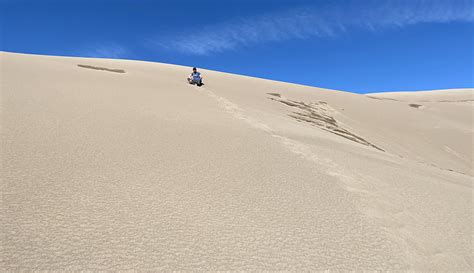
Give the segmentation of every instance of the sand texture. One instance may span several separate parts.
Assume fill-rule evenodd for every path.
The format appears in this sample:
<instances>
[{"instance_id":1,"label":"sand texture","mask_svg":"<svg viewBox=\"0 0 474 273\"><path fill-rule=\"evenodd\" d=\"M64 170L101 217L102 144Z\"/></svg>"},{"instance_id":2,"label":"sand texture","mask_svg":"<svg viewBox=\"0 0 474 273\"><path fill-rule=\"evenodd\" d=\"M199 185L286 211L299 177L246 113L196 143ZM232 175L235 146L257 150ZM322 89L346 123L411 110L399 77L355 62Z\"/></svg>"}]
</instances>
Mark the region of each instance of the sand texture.
<instances>
[{"instance_id":1,"label":"sand texture","mask_svg":"<svg viewBox=\"0 0 474 273\"><path fill-rule=\"evenodd\" d=\"M199 88L185 82L191 68L150 62L29 55L1 52L0 56L1 110L1 241L0 245L1 270L259 270L394 269L471 271L473 267L473 131L474 89L406 93L385 93L362 95L203 70L205 85Z\"/></svg>"}]
</instances>

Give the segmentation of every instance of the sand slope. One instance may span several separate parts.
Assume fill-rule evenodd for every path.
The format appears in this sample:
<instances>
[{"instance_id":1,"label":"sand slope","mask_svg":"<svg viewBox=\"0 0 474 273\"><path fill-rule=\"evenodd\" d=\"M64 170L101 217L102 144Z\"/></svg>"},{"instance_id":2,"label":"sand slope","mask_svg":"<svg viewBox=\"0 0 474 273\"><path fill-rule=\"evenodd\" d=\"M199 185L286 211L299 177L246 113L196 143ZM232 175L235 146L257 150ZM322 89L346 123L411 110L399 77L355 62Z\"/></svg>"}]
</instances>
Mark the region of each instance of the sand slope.
<instances>
[{"instance_id":1,"label":"sand slope","mask_svg":"<svg viewBox=\"0 0 474 273\"><path fill-rule=\"evenodd\" d=\"M371 269L472 270L473 100L474 90L455 90L409 94L398 93L361 95L202 70L206 85L200 88L186 84L187 67L135 61L55 57L0 53L2 184L1 216L2 236L0 252L3 270L62 270L66 269L115 270L137 269L142 270L260 270Z\"/></svg>"}]
</instances>

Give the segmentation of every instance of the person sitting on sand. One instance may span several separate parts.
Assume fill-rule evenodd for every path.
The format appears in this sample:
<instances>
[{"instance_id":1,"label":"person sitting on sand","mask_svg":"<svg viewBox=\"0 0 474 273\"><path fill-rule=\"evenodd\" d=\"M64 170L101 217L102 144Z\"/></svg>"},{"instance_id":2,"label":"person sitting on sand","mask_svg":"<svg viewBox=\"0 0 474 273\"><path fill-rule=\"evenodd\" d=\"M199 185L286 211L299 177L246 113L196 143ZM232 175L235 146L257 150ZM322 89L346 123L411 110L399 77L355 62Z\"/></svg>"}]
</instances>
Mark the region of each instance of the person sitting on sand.
<instances>
[{"instance_id":1,"label":"person sitting on sand","mask_svg":"<svg viewBox=\"0 0 474 273\"><path fill-rule=\"evenodd\" d=\"M188 80L189 83L192 84L198 84L196 85L201 86L203 84L202 81L203 77L202 77L200 72L197 72L197 70L195 66L193 69L193 72L189 75Z\"/></svg>"}]
</instances>

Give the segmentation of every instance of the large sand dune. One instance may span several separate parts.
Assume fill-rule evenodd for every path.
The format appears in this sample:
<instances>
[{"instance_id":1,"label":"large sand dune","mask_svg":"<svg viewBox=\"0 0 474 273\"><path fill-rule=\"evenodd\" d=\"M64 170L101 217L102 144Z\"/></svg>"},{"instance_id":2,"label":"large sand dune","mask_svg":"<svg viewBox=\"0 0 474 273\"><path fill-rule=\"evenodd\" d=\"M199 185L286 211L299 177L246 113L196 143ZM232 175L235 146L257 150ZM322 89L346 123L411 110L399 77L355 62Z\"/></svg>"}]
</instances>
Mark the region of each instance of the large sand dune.
<instances>
[{"instance_id":1,"label":"large sand dune","mask_svg":"<svg viewBox=\"0 0 474 273\"><path fill-rule=\"evenodd\" d=\"M135 61L37 56L2 52L0 56L1 106L1 266L3 270L62 270L66 269L115 270L137 269L142 270L255 270L374 269L473 270L472 244L473 128L474 90L451 90L417 93L388 93L361 95L203 70L206 85L200 88L186 84L189 67Z\"/></svg>"}]
</instances>

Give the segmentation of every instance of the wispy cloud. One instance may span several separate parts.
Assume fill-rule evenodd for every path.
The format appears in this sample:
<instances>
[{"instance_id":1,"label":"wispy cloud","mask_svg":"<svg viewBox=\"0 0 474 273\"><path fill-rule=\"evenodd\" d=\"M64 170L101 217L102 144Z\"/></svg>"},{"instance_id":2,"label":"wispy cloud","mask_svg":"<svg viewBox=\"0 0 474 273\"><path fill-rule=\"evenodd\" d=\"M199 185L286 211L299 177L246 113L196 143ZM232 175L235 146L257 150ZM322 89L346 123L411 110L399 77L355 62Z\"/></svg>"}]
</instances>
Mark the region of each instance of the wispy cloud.
<instances>
[{"instance_id":1,"label":"wispy cloud","mask_svg":"<svg viewBox=\"0 0 474 273\"><path fill-rule=\"evenodd\" d=\"M115 43L108 43L104 44L92 44L84 46L78 53L77 55L85 57L102 58L125 58L129 56L130 52L125 47Z\"/></svg>"},{"instance_id":2,"label":"wispy cloud","mask_svg":"<svg viewBox=\"0 0 474 273\"><path fill-rule=\"evenodd\" d=\"M341 35L350 30L357 28L372 31L380 31L390 28L398 28L421 23L442 23L459 21L464 22L474 22L473 0L410 0L376 1L345 1L344 5L330 6L323 8L299 8L286 12L273 13L250 18L237 19L220 24L199 27L199 33L184 33L152 40L153 44L170 50L175 50L183 53L197 55L205 55L257 44L295 39L305 39L313 37L332 37Z\"/></svg>"}]
</instances>

